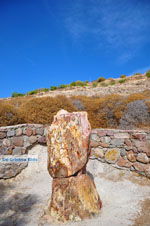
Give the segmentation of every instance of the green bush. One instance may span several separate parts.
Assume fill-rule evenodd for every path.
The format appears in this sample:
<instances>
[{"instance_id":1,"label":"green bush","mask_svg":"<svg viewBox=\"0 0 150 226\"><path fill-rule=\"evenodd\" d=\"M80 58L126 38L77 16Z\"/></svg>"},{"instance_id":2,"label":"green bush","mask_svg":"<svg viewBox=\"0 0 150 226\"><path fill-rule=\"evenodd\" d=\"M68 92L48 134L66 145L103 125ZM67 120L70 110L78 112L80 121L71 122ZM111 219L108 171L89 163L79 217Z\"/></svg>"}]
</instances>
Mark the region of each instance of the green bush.
<instances>
[{"instance_id":1,"label":"green bush","mask_svg":"<svg viewBox=\"0 0 150 226\"><path fill-rule=\"evenodd\" d=\"M106 87L110 84L103 82L102 82L99 84L103 87Z\"/></svg>"},{"instance_id":2,"label":"green bush","mask_svg":"<svg viewBox=\"0 0 150 226\"><path fill-rule=\"evenodd\" d=\"M99 77L97 80L97 82L102 82L106 80L104 77Z\"/></svg>"},{"instance_id":3,"label":"green bush","mask_svg":"<svg viewBox=\"0 0 150 226\"><path fill-rule=\"evenodd\" d=\"M52 91L56 90L58 87L56 86L51 86L50 89Z\"/></svg>"},{"instance_id":4,"label":"green bush","mask_svg":"<svg viewBox=\"0 0 150 226\"><path fill-rule=\"evenodd\" d=\"M97 87L98 83L97 82L93 82L92 85L93 87Z\"/></svg>"},{"instance_id":5,"label":"green bush","mask_svg":"<svg viewBox=\"0 0 150 226\"><path fill-rule=\"evenodd\" d=\"M143 73L138 73L138 72L133 75L141 75Z\"/></svg>"},{"instance_id":6,"label":"green bush","mask_svg":"<svg viewBox=\"0 0 150 226\"><path fill-rule=\"evenodd\" d=\"M149 69L146 73L146 77L149 78L150 78L150 71Z\"/></svg>"},{"instance_id":7,"label":"green bush","mask_svg":"<svg viewBox=\"0 0 150 226\"><path fill-rule=\"evenodd\" d=\"M60 88L60 89L68 87L68 85L62 84L61 85L60 84L58 88Z\"/></svg>"},{"instance_id":8,"label":"green bush","mask_svg":"<svg viewBox=\"0 0 150 226\"><path fill-rule=\"evenodd\" d=\"M43 88L38 91L44 92L48 92L50 90L47 88Z\"/></svg>"},{"instance_id":9,"label":"green bush","mask_svg":"<svg viewBox=\"0 0 150 226\"><path fill-rule=\"evenodd\" d=\"M122 79L127 77L127 76L123 74L123 75L120 76L121 79L122 77Z\"/></svg>"},{"instance_id":10,"label":"green bush","mask_svg":"<svg viewBox=\"0 0 150 226\"><path fill-rule=\"evenodd\" d=\"M87 83L82 81L77 81L70 83L71 88L73 86L81 86L82 87L87 85Z\"/></svg>"},{"instance_id":11,"label":"green bush","mask_svg":"<svg viewBox=\"0 0 150 226\"><path fill-rule=\"evenodd\" d=\"M126 82L126 79L123 79L119 80L119 83L121 84Z\"/></svg>"},{"instance_id":12,"label":"green bush","mask_svg":"<svg viewBox=\"0 0 150 226\"><path fill-rule=\"evenodd\" d=\"M12 97L16 97L25 96L25 94L14 92L13 92L11 96Z\"/></svg>"},{"instance_id":13,"label":"green bush","mask_svg":"<svg viewBox=\"0 0 150 226\"><path fill-rule=\"evenodd\" d=\"M111 79L109 85L115 85L116 83L117 82L113 79Z\"/></svg>"},{"instance_id":14,"label":"green bush","mask_svg":"<svg viewBox=\"0 0 150 226\"><path fill-rule=\"evenodd\" d=\"M31 91L27 92L27 95L33 95L38 93L40 91L36 90Z\"/></svg>"}]
</instances>

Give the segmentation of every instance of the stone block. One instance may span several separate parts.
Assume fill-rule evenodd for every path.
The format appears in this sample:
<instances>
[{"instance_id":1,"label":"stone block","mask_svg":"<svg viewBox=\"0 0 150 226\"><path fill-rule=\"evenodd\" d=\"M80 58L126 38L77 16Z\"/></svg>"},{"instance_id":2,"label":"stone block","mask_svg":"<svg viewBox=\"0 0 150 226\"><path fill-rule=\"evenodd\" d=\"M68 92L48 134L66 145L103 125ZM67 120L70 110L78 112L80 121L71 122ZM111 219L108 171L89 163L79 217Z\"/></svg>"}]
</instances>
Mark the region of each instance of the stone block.
<instances>
[{"instance_id":1,"label":"stone block","mask_svg":"<svg viewBox=\"0 0 150 226\"><path fill-rule=\"evenodd\" d=\"M149 159L145 153L138 153L137 157L137 161L144 163L149 163Z\"/></svg>"},{"instance_id":2,"label":"stone block","mask_svg":"<svg viewBox=\"0 0 150 226\"><path fill-rule=\"evenodd\" d=\"M93 217L95 215L99 214L100 209L102 205L101 201L95 187L95 185L91 178L88 175L82 174L74 177L64 178L59 179L59 178L53 180L52 190L52 194L50 206L49 208L51 217L55 220L63 222L70 221L76 221L84 219Z\"/></svg>"},{"instance_id":3,"label":"stone block","mask_svg":"<svg viewBox=\"0 0 150 226\"><path fill-rule=\"evenodd\" d=\"M23 132L22 129L23 128L19 128L17 129L16 130L16 136L21 136Z\"/></svg>"},{"instance_id":4,"label":"stone block","mask_svg":"<svg viewBox=\"0 0 150 226\"><path fill-rule=\"evenodd\" d=\"M33 144L37 142L37 137L35 136L30 136L29 139L30 144Z\"/></svg>"},{"instance_id":5,"label":"stone block","mask_svg":"<svg viewBox=\"0 0 150 226\"><path fill-rule=\"evenodd\" d=\"M100 147L96 147L98 148L93 148L92 147L90 156L97 158L104 158L104 152L102 148Z\"/></svg>"},{"instance_id":6,"label":"stone block","mask_svg":"<svg viewBox=\"0 0 150 226\"><path fill-rule=\"evenodd\" d=\"M88 159L89 151L88 152L89 146L89 137L91 130L90 125L88 121L86 112L77 112L69 113L66 111L62 110L54 117L54 121L48 129L47 144L48 142L48 168L49 172L52 177L67 177L73 175L84 167Z\"/></svg>"},{"instance_id":7,"label":"stone block","mask_svg":"<svg viewBox=\"0 0 150 226\"><path fill-rule=\"evenodd\" d=\"M13 145L19 147L17 146L22 147L24 143L23 137L13 137L12 140Z\"/></svg>"},{"instance_id":8,"label":"stone block","mask_svg":"<svg viewBox=\"0 0 150 226\"><path fill-rule=\"evenodd\" d=\"M43 128L40 128L36 129L36 134L39 135L43 135L44 133L44 129Z\"/></svg>"},{"instance_id":9,"label":"stone block","mask_svg":"<svg viewBox=\"0 0 150 226\"><path fill-rule=\"evenodd\" d=\"M6 133L4 132L0 132L0 139L2 139L6 137Z\"/></svg>"},{"instance_id":10,"label":"stone block","mask_svg":"<svg viewBox=\"0 0 150 226\"><path fill-rule=\"evenodd\" d=\"M111 149L107 150L105 154L105 158L106 162L111 163L116 163L120 156L120 153L118 149Z\"/></svg>"},{"instance_id":11,"label":"stone block","mask_svg":"<svg viewBox=\"0 0 150 226\"><path fill-rule=\"evenodd\" d=\"M10 137L15 136L15 130L8 130L7 133L7 137Z\"/></svg>"},{"instance_id":12,"label":"stone block","mask_svg":"<svg viewBox=\"0 0 150 226\"><path fill-rule=\"evenodd\" d=\"M130 168L132 165L132 163L125 159L121 158L120 158L118 162L117 161L117 165L121 167Z\"/></svg>"},{"instance_id":13,"label":"stone block","mask_svg":"<svg viewBox=\"0 0 150 226\"><path fill-rule=\"evenodd\" d=\"M135 162L136 160L136 156L134 152L133 151L129 151L128 153L127 151L127 157L130 162Z\"/></svg>"}]
</instances>

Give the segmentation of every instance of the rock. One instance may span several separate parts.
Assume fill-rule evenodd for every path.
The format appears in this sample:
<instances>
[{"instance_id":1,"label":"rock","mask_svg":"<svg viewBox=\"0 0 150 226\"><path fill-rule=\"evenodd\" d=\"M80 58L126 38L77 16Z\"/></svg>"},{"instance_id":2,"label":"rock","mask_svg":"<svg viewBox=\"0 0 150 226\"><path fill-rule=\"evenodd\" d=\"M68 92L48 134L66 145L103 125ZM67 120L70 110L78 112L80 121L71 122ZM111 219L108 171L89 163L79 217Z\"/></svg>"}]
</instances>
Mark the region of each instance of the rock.
<instances>
[{"instance_id":1,"label":"rock","mask_svg":"<svg viewBox=\"0 0 150 226\"><path fill-rule=\"evenodd\" d=\"M127 157L130 162L135 162L136 161L136 157L133 151L129 151L128 153L127 151Z\"/></svg>"},{"instance_id":2,"label":"rock","mask_svg":"<svg viewBox=\"0 0 150 226\"><path fill-rule=\"evenodd\" d=\"M6 154L7 148L3 146L0 146L0 155L6 155L7 153Z\"/></svg>"},{"instance_id":3,"label":"rock","mask_svg":"<svg viewBox=\"0 0 150 226\"><path fill-rule=\"evenodd\" d=\"M20 173L26 166L27 168L28 163L26 162L18 163L14 162L16 163L2 163L1 161L0 166L0 180L1 178L4 179L8 179L14 177Z\"/></svg>"},{"instance_id":4,"label":"rock","mask_svg":"<svg viewBox=\"0 0 150 226\"><path fill-rule=\"evenodd\" d=\"M46 137L44 136L42 136L38 138L38 143L41 144L46 144Z\"/></svg>"},{"instance_id":5,"label":"rock","mask_svg":"<svg viewBox=\"0 0 150 226\"><path fill-rule=\"evenodd\" d=\"M102 144L103 143L109 144L111 140L111 138L107 136L106 137L102 137L101 140Z\"/></svg>"},{"instance_id":6,"label":"rock","mask_svg":"<svg viewBox=\"0 0 150 226\"><path fill-rule=\"evenodd\" d=\"M146 145L145 143L145 148L143 148L143 152L145 152L149 158L150 156L150 141L147 140Z\"/></svg>"},{"instance_id":7,"label":"rock","mask_svg":"<svg viewBox=\"0 0 150 226\"><path fill-rule=\"evenodd\" d=\"M145 165L141 163L135 162L134 164L133 162L133 166L137 171L141 172L144 172L145 170Z\"/></svg>"},{"instance_id":8,"label":"rock","mask_svg":"<svg viewBox=\"0 0 150 226\"><path fill-rule=\"evenodd\" d=\"M98 142L100 141L100 138L97 134L93 133L92 133L90 137L90 139L95 141Z\"/></svg>"},{"instance_id":9,"label":"rock","mask_svg":"<svg viewBox=\"0 0 150 226\"><path fill-rule=\"evenodd\" d=\"M126 156L126 150L124 149L120 149L120 154L122 157Z\"/></svg>"},{"instance_id":10,"label":"rock","mask_svg":"<svg viewBox=\"0 0 150 226\"><path fill-rule=\"evenodd\" d=\"M89 153L88 152L89 141L89 137L91 129L88 121L86 112L77 112L69 113L66 111L61 111L54 117L54 121L48 129L47 141L48 147L48 168L49 172L52 177L67 177L73 175L84 167L87 161Z\"/></svg>"},{"instance_id":11,"label":"rock","mask_svg":"<svg viewBox=\"0 0 150 226\"><path fill-rule=\"evenodd\" d=\"M146 134L144 133L145 134L140 133L136 133L131 136L135 139L137 139L141 141L146 139Z\"/></svg>"},{"instance_id":12,"label":"rock","mask_svg":"<svg viewBox=\"0 0 150 226\"><path fill-rule=\"evenodd\" d=\"M149 159L145 153L138 153L137 157L137 161L144 163L149 163Z\"/></svg>"},{"instance_id":13,"label":"rock","mask_svg":"<svg viewBox=\"0 0 150 226\"><path fill-rule=\"evenodd\" d=\"M43 128L40 128L36 129L36 134L39 135L43 135L44 133L44 129Z\"/></svg>"},{"instance_id":14,"label":"rock","mask_svg":"<svg viewBox=\"0 0 150 226\"><path fill-rule=\"evenodd\" d=\"M92 148L91 150L91 154L89 154L93 157L98 158L104 158L104 152L102 148L98 147L96 148Z\"/></svg>"},{"instance_id":15,"label":"rock","mask_svg":"<svg viewBox=\"0 0 150 226\"><path fill-rule=\"evenodd\" d=\"M125 139L124 142L128 147L131 147L132 146L132 142L128 139Z\"/></svg>"},{"instance_id":16,"label":"rock","mask_svg":"<svg viewBox=\"0 0 150 226\"><path fill-rule=\"evenodd\" d=\"M21 136L23 132L21 128L17 128L19 129L16 129L16 136Z\"/></svg>"},{"instance_id":17,"label":"rock","mask_svg":"<svg viewBox=\"0 0 150 226\"><path fill-rule=\"evenodd\" d=\"M112 149L108 150L105 154L105 160L109 163L116 163L119 158L120 154L119 150L117 149Z\"/></svg>"},{"instance_id":18,"label":"rock","mask_svg":"<svg viewBox=\"0 0 150 226\"><path fill-rule=\"evenodd\" d=\"M15 135L15 130L8 130L7 133L7 137L11 137Z\"/></svg>"},{"instance_id":19,"label":"rock","mask_svg":"<svg viewBox=\"0 0 150 226\"><path fill-rule=\"evenodd\" d=\"M12 140L13 145L17 146L18 148L18 146L21 147L22 147L24 142L23 137L13 137Z\"/></svg>"},{"instance_id":20,"label":"rock","mask_svg":"<svg viewBox=\"0 0 150 226\"><path fill-rule=\"evenodd\" d=\"M111 130L109 130L106 132L108 136L113 136L114 134L115 133Z\"/></svg>"},{"instance_id":21,"label":"rock","mask_svg":"<svg viewBox=\"0 0 150 226\"><path fill-rule=\"evenodd\" d=\"M37 142L37 137L35 136L30 136L29 139L30 144L33 144Z\"/></svg>"},{"instance_id":22,"label":"rock","mask_svg":"<svg viewBox=\"0 0 150 226\"><path fill-rule=\"evenodd\" d=\"M148 178L150 178L150 165L146 165L145 168L145 173Z\"/></svg>"},{"instance_id":23,"label":"rock","mask_svg":"<svg viewBox=\"0 0 150 226\"><path fill-rule=\"evenodd\" d=\"M98 130L97 129L97 133L99 137L107 136L106 135L106 131Z\"/></svg>"},{"instance_id":24,"label":"rock","mask_svg":"<svg viewBox=\"0 0 150 226\"><path fill-rule=\"evenodd\" d=\"M124 133L114 133L114 138L119 139L120 139L127 138L125 139L130 138L130 135L128 133L122 132Z\"/></svg>"},{"instance_id":25,"label":"rock","mask_svg":"<svg viewBox=\"0 0 150 226\"><path fill-rule=\"evenodd\" d=\"M9 147L11 144L11 140L9 139L3 139L3 145Z\"/></svg>"},{"instance_id":26,"label":"rock","mask_svg":"<svg viewBox=\"0 0 150 226\"><path fill-rule=\"evenodd\" d=\"M99 142L99 146L100 146L104 148L108 148L109 146L109 144L101 142Z\"/></svg>"},{"instance_id":27,"label":"rock","mask_svg":"<svg viewBox=\"0 0 150 226\"><path fill-rule=\"evenodd\" d=\"M4 132L0 132L0 139L2 139L6 137L6 133Z\"/></svg>"},{"instance_id":28,"label":"rock","mask_svg":"<svg viewBox=\"0 0 150 226\"><path fill-rule=\"evenodd\" d=\"M21 147L17 147L13 149L13 155L21 155L22 153L22 148Z\"/></svg>"},{"instance_id":29,"label":"rock","mask_svg":"<svg viewBox=\"0 0 150 226\"><path fill-rule=\"evenodd\" d=\"M23 137L24 141L24 146L25 148L29 148L31 145L30 140L29 142L29 137L27 136L25 136Z\"/></svg>"},{"instance_id":30,"label":"rock","mask_svg":"<svg viewBox=\"0 0 150 226\"><path fill-rule=\"evenodd\" d=\"M90 147L98 147L100 142L94 141L95 140L90 140Z\"/></svg>"},{"instance_id":31,"label":"rock","mask_svg":"<svg viewBox=\"0 0 150 226\"><path fill-rule=\"evenodd\" d=\"M130 168L132 165L132 163L125 159L122 158L121 157L117 163L118 166L123 167Z\"/></svg>"},{"instance_id":32,"label":"rock","mask_svg":"<svg viewBox=\"0 0 150 226\"><path fill-rule=\"evenodd\" d=\"M51 201L49 209L50 210L50 214L54 219L55 220L63 222L70 221L76 221L92 217L98 214L102 205L98 194L96 190L95 185L91 178L87 175L83 174L74 177L64 178L60 178L62 179L57 178L53 180Z\"/></svg>"},{"instance_id":33,"label":"rock","mask_svg":"<svg viewBox=\"0 0 150 226\"><path fill-rule=\"evenodd\" d=\"M27 136L31 136L33 134L32 127L31 129L30 127L26 129L26 134Z\"/></svg>"},{"instance_id":34,"label":"rock","mask_svg":"<svg viewBox=\"0 0 150 226\"><path fill-rule=\"evenodd\" d=\"M119 147L123 146L124 142L124 139L119 138L121 139L119 139L115 138L113 139L112 139L110 144L114 147Z\"/></svg>"}]
</instances>

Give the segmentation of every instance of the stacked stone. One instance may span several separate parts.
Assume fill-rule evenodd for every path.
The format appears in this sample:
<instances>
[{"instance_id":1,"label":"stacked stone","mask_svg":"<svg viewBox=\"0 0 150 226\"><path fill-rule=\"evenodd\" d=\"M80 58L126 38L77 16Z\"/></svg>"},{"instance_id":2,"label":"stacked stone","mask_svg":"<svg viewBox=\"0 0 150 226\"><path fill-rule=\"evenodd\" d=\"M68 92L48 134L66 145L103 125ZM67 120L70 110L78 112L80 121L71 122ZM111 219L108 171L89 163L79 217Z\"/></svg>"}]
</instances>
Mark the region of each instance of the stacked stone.
<instances>
[{"instance_id":1,"label":"stacked stone","mask_svg":"<svg viewBox=\"0 0 150 226\"><path fill-rule=\"evenodd\" d=\"M50 214L55 220L64 222L71 220L80 220L98 214L101 207L101 202L94 183L92 179L86 174L86 164L88 160L89 154L88 143L89 145L89 137L91 129L88 121L86 112L77 112L69 113L66 111L62 110L57 113L52 124L48 129L47 137L48 149L48 170L50 174L53 178L52 191L51 202L49 208Z\"/></svg>"},{"instance_id":2,"label":"stacked stone","mask_svg":"<svg viewBox=\"0 0 150 226\"><path fill-rule=\"evenodd\" d=\"M93 159L97 159L103 162L109 163L118 168L131 170L148 177L150 178L150 131L126 130L101 129L94 129L91 134L90 141L91 150L91 154L90 158Z\"/></svg>"},{"instance_id":3,"label":"stacked stone","mask_svg":"<svg viewBox=\"0 0 150 226\"><path fill-rule=\"evenodd\" d=\"M5 163L1 162L1 157L8 155L22 156L27 154L29 149L34 145L38 143L41 144L46 144L46 139L45 137L46 129L43 125L35 124L20 124L20 125L4 127L0 127L0 160L1 164L0 165L0 178L2 178L7 179L15 176L19 173L28 165L27 162L21 162L23 163L17 162L13 162Z\"/></svg>"}]
</instances>

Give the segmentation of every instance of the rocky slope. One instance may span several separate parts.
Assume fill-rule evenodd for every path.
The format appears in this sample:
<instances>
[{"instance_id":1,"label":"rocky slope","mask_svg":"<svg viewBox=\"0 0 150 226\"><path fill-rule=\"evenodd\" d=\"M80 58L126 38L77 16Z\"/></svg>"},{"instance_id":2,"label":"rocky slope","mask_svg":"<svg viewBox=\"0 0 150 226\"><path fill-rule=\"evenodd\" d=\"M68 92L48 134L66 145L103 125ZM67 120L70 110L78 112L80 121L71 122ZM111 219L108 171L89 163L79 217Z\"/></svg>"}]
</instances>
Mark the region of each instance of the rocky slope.
<instances>
[{"instance_id":1,"label":"rocky slope","mask_svg":"<svg viewBox=\"0 0 150 226\"><path fill-rule=\"evenodd\" d=\"M114 79L114 80L116 83L113 85L110 84L111 80L112 79L109 79L105 82L106 86L102 86L100 82L97 87L93 87L92 84L87 85L89 86L81 87L69 87L64 89L60 89L52 91L46 92L42 92L34 96L41 97L49 96L54 97L58 95L64 95L68 97L73 96L92 96L99 97L111 94L130 95L130 94L142 92L146 90L150 90L150 79L148 79L144 76L132 76L128 78L125 83L120 84L118 81L121 79Z\"/></svg>"}]
</instances>

